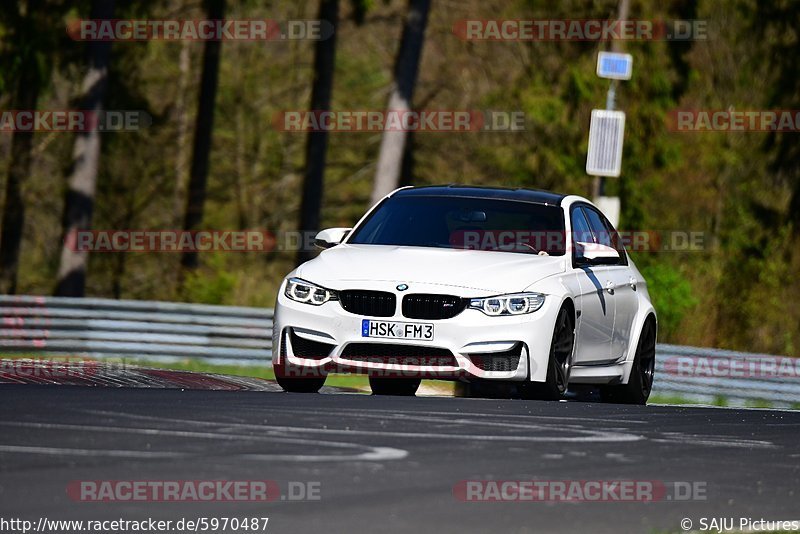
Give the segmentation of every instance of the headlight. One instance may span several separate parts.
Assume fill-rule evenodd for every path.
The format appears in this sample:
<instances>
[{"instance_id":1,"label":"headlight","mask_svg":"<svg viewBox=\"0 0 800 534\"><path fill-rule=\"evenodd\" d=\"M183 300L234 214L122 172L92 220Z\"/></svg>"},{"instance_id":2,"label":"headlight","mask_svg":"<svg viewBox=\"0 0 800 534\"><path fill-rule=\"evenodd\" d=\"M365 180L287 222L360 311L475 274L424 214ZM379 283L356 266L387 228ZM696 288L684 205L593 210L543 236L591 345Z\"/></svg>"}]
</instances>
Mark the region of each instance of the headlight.
<instances>
[{"instance_id":1,"label":"headlight","mask_svg":"<svg viewBox=\"0 0 800 534\"><path fill-rule=\"evenodd\" d=\"M521 293L484 298L470 299L469 308L477 309L490 316L497 316L520 315L535 312L543 305L545 299L545 295L537 293Z\"/></svg>"},{"instance_id":2,"label":"headlight","mask_svg":"<svg viewBox=\"0 0 800 534\"><path fill-rule=\"evenodd\" d=\"M284 293L290 299L299 302L319 306L331 300L337 300L337 296L336 292L298 278L290 278L287 283Z\"/></svg>"}]
</instances>

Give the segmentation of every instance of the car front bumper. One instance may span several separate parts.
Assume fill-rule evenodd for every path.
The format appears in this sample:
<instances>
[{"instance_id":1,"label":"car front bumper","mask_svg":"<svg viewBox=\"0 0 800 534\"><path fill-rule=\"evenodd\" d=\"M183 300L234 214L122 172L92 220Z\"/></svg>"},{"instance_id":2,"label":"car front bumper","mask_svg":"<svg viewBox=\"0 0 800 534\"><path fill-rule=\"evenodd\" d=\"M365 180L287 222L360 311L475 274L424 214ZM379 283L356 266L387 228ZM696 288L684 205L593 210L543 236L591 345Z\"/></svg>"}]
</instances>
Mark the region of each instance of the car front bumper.
<instances>
[{"instance_id":1,"label":"car front bumper","mask_svg":"<svg viewBox=\"0 0 800 534\"><path fill-rule=\"evenodd\" d=\"M545 380L554 323L560 303L547 297L543 306L535 312L518 316L489 317L479 310L467 309L452 319L422 320L405 318L399 310L393 317L368 317L347 312L338 301L330 301L320 306L298 303L285 296L281 287L275 309L273 328L273 363L286 369L293 368L305 376L322 375L332 372L366 373L375 376L399 377L403 376L453 380L476 378L494 380L523 381L527 379L540 382ZM364 319L405 323L425 323L434 325L434 337L431 341L366 337L362 336L362 323ZM366 344L388 357L356 359L352 356L353 344ZM326 349L310 357L301 357L309 351L298 351L292 344L322 343ZM408 357L409 352L424 356L426 347L435 355L428 358ZM365 288L386 290L387 283ZM426 288L431 292L444 292L440 288ZM448 350L453 357L440 357Z\"/></svg>"}]
</instances>

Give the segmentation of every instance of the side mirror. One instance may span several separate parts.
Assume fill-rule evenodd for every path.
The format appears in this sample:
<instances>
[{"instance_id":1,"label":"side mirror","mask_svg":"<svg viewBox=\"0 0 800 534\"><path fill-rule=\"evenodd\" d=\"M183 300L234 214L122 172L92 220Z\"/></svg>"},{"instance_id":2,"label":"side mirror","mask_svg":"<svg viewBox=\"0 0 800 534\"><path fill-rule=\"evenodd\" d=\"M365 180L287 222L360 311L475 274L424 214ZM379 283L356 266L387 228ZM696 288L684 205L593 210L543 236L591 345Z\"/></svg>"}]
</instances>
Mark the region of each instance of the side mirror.
<instances>
[{"instance_id":1,"label":"side mirror","mask_svg":"<svg viewBox=\"0 0 800 534\"><path fill-rule=\"evenodd\" d=\"M320 248L325 249L338 245L347 235L353 228L331 228L323 230L316 234L315 239L315 245Z\"/></svg>"},{"instance_id":2,"label":"side mirror","mask_svg":"<svg viewBox=\"0 0 800 534\"><path fill-rule=\"evenodd\" d=\"M594 243L576 242L576 258L579 264L590 265L614 265L619 262L620 256L616 249L612 247Z\"/></svg>"}]
</instances>

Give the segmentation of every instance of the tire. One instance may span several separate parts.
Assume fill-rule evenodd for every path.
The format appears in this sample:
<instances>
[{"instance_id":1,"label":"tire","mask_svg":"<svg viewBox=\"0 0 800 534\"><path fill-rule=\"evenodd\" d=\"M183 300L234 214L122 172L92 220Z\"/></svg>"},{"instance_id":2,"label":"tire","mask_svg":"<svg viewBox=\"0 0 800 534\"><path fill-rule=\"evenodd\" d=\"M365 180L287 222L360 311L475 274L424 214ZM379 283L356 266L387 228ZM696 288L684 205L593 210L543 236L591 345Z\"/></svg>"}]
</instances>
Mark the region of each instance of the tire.
<instances>
[{"instance_id":1,"label":"tire","mask_svg":"<svg viewBox=\"0 0 800 534\"><path fill-rule=\"evenodd\" d=\"M291 372L287 371L286 363L274 364L274 369L276 381L284 391L295 393L317 393L323 386L327 378L325 374L319 376L319 372L313 369L291 366Z\"/></svg>"},{"instance_id":2,"label":"tire","mask_svg":"<svg viewBox=\"0 0 800 534\"><path fill-rule=\"evenodd\" d=\"M652 389L655 361L656 327L654 320L648 317L642 330L637 347L628 383L624 385L604 386L600 388L601 399L605 402L624 404L632 404L645 405Z\"/></svg>"},{"instance_id":3,"label":"tire","mask_svg":"<svg viewBox=\"0 0 800 534\"><path fill-rule=\"evenodd\" d=\"M409 396L414 396L419 387L421 382L421 378L393 378L369 377L369 382L373 395Z\"/></svg>"},{"instance_id":4,"label":"tire","mask_svg":"<svg viewBox=\"0 0 800 534\"><path fill-rule=\"evenodd\" d=\"M560 310L556 319L551 343L545 382L535 382L527 381L519 386L520 395L525 399L550 400L560 400L566 392L570 376L575 336L575 324L574 315L567 306L563 306Z\"/></svg>"},{"instance_id":5,"label":"tire","mask_svg":"<svg viewBox=\"0 0 800 534\"><path fill-rule=\"evenodd\" d=\"M469 383L459 383L457 389L460 393L458 396L469 398L497 399L507 399L513 397L518 383L512 382L493 380L472 379Z\"/></svg>"}]
</instances>

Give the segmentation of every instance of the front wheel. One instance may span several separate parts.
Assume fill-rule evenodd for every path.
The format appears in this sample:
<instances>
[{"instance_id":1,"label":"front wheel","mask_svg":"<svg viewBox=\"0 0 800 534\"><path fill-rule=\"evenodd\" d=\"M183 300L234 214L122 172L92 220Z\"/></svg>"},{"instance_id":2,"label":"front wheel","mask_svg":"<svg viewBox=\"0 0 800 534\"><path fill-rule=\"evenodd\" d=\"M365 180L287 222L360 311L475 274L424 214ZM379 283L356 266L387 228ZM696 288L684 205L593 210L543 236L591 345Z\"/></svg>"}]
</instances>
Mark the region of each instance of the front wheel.
<instances>
[{"instance_id":1,"label":"front wheel","mask_svg":"<svg viewBox=\"0 0 800 534\"><path fill-rule=\"evenodd\" d=\"M283 362L274 365L275 379L284 391L295 393L317 393L323 386L326 380L326 374L321 370L310 368L304 368L289 364L288 366Z\"/></svg>"},{"instance_id":2,"label":"front wheel","mask_svg":"<svg viewBox=\"0 0 800 534\"><path fill-rule=\"evenodd\" d=\"M414 396L421 383L421 379L417 378L394 378L370 377L369 381L372 392L375 395L408 396Z\"/></svg>"},{"instance_id":3,"label":"front wheel","mask_svg":"<svg viewBox=\"0 0 800 534\"><path fill-rule=\"evenodd\" d=\"M546 378L546 382L526 382L520 385L521 396L525 399L552 400L558 400L562 398L567 389L571 367L575 333L574 316L566 305L559 311L556 321L550 349Z\"/></svg>"},{"instance_id":4,"label":"front wheel","mask_svg":"<svg viewBox=\"0 0 800 534\"><path fill-rule=\"evenodd\" d=\"M656 330L655 322L649 318L643 327L637 347L628 383L624 385L604 386L600 388L601 397L604 402L608 402L624 404L634 404L645 405L649 396L653 385L655 362Z\"/></svg>"}]
</instances>

